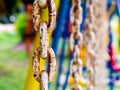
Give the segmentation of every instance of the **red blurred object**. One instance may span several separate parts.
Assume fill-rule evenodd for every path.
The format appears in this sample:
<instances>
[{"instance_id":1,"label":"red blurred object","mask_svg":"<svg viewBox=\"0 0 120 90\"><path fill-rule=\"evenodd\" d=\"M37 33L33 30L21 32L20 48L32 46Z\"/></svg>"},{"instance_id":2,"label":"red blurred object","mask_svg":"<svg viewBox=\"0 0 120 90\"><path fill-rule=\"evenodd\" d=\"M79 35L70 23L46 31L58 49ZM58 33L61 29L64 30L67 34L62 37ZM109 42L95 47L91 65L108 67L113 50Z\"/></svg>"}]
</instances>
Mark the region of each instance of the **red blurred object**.
<instances>
[{"instance_id":1,"label":"red blurred object","mask_svg":"<svg viewBox=\"0 0 120 90\"><path fill-rule=\"evenodd\" d=\"M35 31L33 27L32 16L32 4L28 4L26 5L27 19L27 26L25 32L25 42L27 55L29 56L29 55L31 51L31 49L30 48L33 41L35 35Z\"/></svg>"},{"instance_id":2,"label":"red blurred object","mask_svg":"<svg viewBox=\"0 0 120 90\"><path fill-rule=\"evenodd\" d=\"M120 72L120 66L117 65L116 59L113 46L112 44L110 47L110 63L112 67L115 72Z\"/></svg>"},{"instance_id":3,"label":"red blurred object","mask_svg":"<svg viewBox=\"0 0 120 90\"><path fill-rule=\"evenodd\" d=\"M69 35L72 33L73 29L73 27L71 23L69 23Z\"/></svg>"}]
</instances>

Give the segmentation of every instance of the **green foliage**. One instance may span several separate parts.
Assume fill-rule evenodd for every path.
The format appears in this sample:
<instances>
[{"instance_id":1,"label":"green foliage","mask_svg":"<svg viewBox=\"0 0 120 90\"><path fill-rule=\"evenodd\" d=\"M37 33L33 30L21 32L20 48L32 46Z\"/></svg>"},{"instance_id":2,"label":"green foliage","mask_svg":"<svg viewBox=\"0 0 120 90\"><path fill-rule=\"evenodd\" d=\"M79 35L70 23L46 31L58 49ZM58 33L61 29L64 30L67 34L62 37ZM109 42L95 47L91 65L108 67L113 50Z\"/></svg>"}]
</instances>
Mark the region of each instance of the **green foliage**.
<instances>
[{"instance_id":1,"label":"green foliage","mask_svg":"<svg viewBox=\"0 0 120 90\"><path fill-rule=\"evenodd\" d=\"M27 17L25 13L21 13L17 15L17 20L15 21L15 25L17 33L20 37L22 39L24 35L26 27L27 21Z\"/></svg>"},{"instance_id":2,"label":"green foliage","mask_svg":"<svg viewBox=\"0 0 120 90\"><path fill-rule=\"evenodd\" d=\"M15 33L2 32L1 34L0 32L0 51L3 51L1 52L0 53L0 63L3 59L3 61L7 61L9 56L10 57L13 58L11 60L13 61L18 60L19 61L23 61L27 60L27 56L25 50L23 49L16 51L14 50L15 46L17 49L16 45L20 42L20 40L19 36ZM18 49L20 47L19 45ZM7 58L6 56L7 54Z\"/></svg>"},{"instance_id":3,"label":"green foliage","mask_svg":"<svg viewBox=\"0 0 120 90\"><path fill-rule=\"evenodd\" d=\"M27 72L27 65L22 64L21 66L21 62L17 61L17 62L10 61L9 64L9 66L7 62L3 62L1 66L0 64L0 90L23 90L24 85L25 83L25 79Z\"/></svg>"},{"instance_id":4,"label":"green foliage","mask_svg":"<svg viewBox=\"0 0 120 90\"><path fill-rule=\"evenodd\" d=\"M13 48L19 41L20 43L20 40L17 34L16 36L16 33L2 32L0 32L0 33L0 52L1 50L0 55L0 90L23 90L24 85L25 83L27 71L28 64L28 60L25 50L23 49L17 51L14 49Z\"/></svg>"}]
</instances>

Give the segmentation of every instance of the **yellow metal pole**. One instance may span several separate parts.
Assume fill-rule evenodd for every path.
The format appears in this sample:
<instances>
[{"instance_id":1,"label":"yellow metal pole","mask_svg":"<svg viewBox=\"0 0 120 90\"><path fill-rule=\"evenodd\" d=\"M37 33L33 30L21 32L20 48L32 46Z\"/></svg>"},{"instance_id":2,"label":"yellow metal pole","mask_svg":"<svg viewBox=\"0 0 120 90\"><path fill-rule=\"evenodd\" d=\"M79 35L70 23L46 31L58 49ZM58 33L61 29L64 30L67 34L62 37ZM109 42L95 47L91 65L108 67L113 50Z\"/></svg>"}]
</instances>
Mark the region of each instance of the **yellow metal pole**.
<instances>
[{"instance_id":1,"label":"yellow metal pole","mask_svg":"<svg viewBox=\"0 0 120 90\"><path fill-rule=\"evenodd\" d=\"M32 59L33 51L32 54L30 58L30 61L27 75L25 84L24 89L25 90L38 90L39 86L39 83L34 79L32 69ZM48 10L46 9L42 11L41 14L41 19L44 20L48 20ZM37 33L34 41L34 45L33 52L39 45L39 36ZM41 59L40 65L40 69L44 69L43 68L45 64L45 60ZM56 9L58 12L59 2L60 0L55 0ZM49 38L50 39L51 35L50 33ZM49 40L49 41L50 41L51 40Z\"/></svg>"}]
</instances>

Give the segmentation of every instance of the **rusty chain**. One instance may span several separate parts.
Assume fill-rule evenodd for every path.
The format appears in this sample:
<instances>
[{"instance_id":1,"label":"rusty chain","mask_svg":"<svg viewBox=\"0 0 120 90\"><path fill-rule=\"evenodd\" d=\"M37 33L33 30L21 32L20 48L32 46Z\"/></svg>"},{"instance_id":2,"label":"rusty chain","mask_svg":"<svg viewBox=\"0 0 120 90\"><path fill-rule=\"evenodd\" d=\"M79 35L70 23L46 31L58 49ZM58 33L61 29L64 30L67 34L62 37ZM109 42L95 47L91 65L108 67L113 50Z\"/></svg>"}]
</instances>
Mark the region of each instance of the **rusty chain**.
<instances>
[{"instance_id":1,"label":"rusty chain","mask_svg":"<svg viewBox=\"0 0 120 90\"><path fill-rule=\"evenodd\" d=\"M40 46L34 51L33 60L33 71L34 77L40 84L40 90L48 90L48 82L52 81L53 78L55 74L56 68L56 60L55 55L53 49L49 46L48 39L48 33L53 31L55 25L56 17L56 12L54 0L35 0L33 4L33 19L34 29L39 33L40 37ZM41 9L43 9L47 8L48 7L49 14L49 18L48 22L46 21L41 21L40 18L40 13ZM43 69L40 73L40 57L44 59L48 59L48 69L49 69L48 71L44 70Z\"/></svg>"},{"instance_id":2,"label":"rusty chain","mask_svg":"<svg viewBox=\"0 0 120 90\"><path fill-rule=\"evenodd\" d=\"M83 44L87 49L85 58L86 60L86 64L87 70L88 82L90 83L87 83L87 90L93 90L95 85L95 81L94 76L95 72L94 68L95 64L94 66L95 63L94 63L96 59L96 55L94 49L95 41L96 43L94 28L93 30L94 26L94 23L95 19L93 11L93 1L91 0L87 0L87 7L88 11L86 20L85 25L85 29L83 35L84 40Z\"/></svg>"},{"instance_id":3,"label":"rusty chain","mask_svg":"<svg viewBox=\"0 0 120 90\"><path fill-rule=\"evenodd\" d=\"M88 77L88 80L89 82L87 86L87 90L102 90L104 89L104 85L106 85L102 82L104 82L105 74L104 76L105 71L104 73L105 65L105 59L103 55L103 53L107 51L106 48L106 46L103 41L104 41L105 37L104 35L105 33L105 29L106 31L105 24L106 26L105 22L102 21L105 20L105 4L106 0L100 0L102 1L96 0L88 0L87 3L88 12L86 21L85 26L85 30L83 34L84 41L83 43L87 48L86 56L86 60L88 71L87 69L88 75L87 73ZM101 7L101 11L100 9Z\"/></svg>"},{"instance_id":4,"label":"rusty chain","mask_svg":"<svg viewBox=\"0 0 120 90\"><path fill-rule=\"evenodd\" d=\"M71 90L81 90L82 88L78 83L78 82L82 76L82 61L79 57L80 53L80 50L82 46L82 34L80 32L80 25L82 22L82 7L80 6L81 4L81 0L72 0L72 6L70 14L70 23L71 21L73 31L70 36L70 48L73 54L73 59L71 60L70 69L71 75L74 79L75 82L74 85L73 85ZM76 42L77 40L77 44Z\"/></svg>"}]
</instances>

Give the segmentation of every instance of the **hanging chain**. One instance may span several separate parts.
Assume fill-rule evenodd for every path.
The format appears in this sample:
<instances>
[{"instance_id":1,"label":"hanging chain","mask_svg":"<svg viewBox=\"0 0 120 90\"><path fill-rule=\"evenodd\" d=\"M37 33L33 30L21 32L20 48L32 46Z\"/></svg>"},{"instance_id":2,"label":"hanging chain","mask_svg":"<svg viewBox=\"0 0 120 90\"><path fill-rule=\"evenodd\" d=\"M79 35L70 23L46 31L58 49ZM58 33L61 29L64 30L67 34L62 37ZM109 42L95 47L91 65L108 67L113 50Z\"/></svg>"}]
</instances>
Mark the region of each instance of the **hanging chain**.
<instances>
[{"instance_id":1,"label":"hanging chain","mask_svg":"<svg viewBox=\"0 0 120 90\"><path fill-rule=\"evenodd\" d=\"M34 29L39 33L40 37L40 46L35 50L33 58L33 71L34 77L40 84L40 90L48 90L48 82L52 81L53 78L55 74L56 68L56 60L55 55L53 50L49 45L48 37L48 33L53 31L55 25L56 17L56 12L54 0L35 0L33 4L33 19ZM49 14L49 18L48 22L46 21L41 21L40 18L40 10L43 9L47 8L48 7ZM44 59L48 59L48 71L44 70L43 69L40 73L40 57Z\"/></svg>"},{"instance_id":2,"label":"hanging chain","mask_svg":"<svg viewBox=\"0 0 120 90\"><path fill-rule=\"evenodd\" d=\"M96 59L96 55L94 50L94 46L96 41L95 36L95 32L93 31L95 16L94 18L93 7L93 2L91 0L87 0L87 7L88 11L86 20L85 25L85 29L83 35L84 40L83 44L87 49L85 59L86 59L86 63L87 71L88 81L89 83L87 85L87 90L94 90L95 82L94 76L95 72L94 68L95 64L94 66L95 63L94 63Z\"/></svg>"},{"instance_id":3,"label":"hanging chain","mask_svg":"<svg viewBox=\"0 0 120 90\"><path fill-rule=\"evenodd\" d=\"M107 26L104 20L105 20L105 10L106 10L105 8L106 0L100 0L102 1L96 0L88 0L87 4L88 12L88 13L86 21L84 35L83 33L84 42L83 42L85 46L87 46L86 58L87 66L88 78L89 84L88 82L87 90L103 90L104 88L105 83L103 83L105 78L104 72L105 70L105 61L104 54L107 50L106 49L106 45L104 43L105 38L104 34L105 36L105 30L106 32L107 28L104 28ZM100 9L101 7L101 11Z\"/></svg>"},{"instance_id":4,"label":"hanging chain","mask_svg":"<svg viewBox=\"0 0 120 90\"><path fill-rule=\"evenodd\" d=\"M80 5L81 4L81 0L72 0L72 6L70 14L70 19L72 26L73 31L70 36L70 48L73 54L73 60L72 58L70 67L71 75L74 79L75 81L75 82L71 90L81 90L82 88L78 83L79 80L82 76L82 61L79 57L80 53L80 49L82 45L82 34L80 32L80 25L82 22L82 9Z\"/></svg>"}]
</instances>

